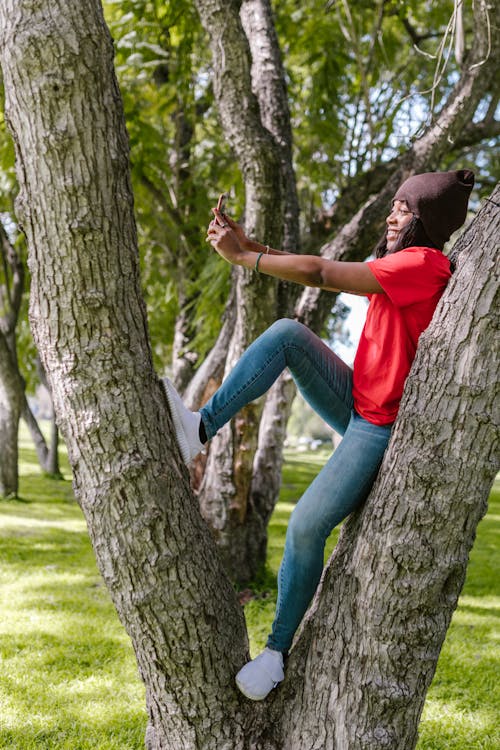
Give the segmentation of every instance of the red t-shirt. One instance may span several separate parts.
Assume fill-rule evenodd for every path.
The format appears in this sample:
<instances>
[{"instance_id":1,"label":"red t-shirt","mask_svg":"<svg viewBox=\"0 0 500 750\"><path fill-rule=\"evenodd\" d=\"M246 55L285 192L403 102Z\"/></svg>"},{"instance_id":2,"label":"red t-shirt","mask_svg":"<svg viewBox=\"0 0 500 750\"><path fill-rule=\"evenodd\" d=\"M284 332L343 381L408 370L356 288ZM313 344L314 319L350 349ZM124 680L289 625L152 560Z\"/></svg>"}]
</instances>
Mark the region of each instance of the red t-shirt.
<instances>
[{"instance_id":1,"label":"red t-shirt","mask_svg":"<svg viewBox=\"0 0 500 750\"><path fill-rule=\"evenodd\" d=\"M418 339L430 322L438 302L451 275L449 260L439 250L422 247L411 247L368 263L370 269L385 292L369 295L370 302L365 323L353 366L353 393L355 410L363 417L374 424L383 425L392 423L396 417L405 382L415 355Z\"/></svg>"}]
</instances>

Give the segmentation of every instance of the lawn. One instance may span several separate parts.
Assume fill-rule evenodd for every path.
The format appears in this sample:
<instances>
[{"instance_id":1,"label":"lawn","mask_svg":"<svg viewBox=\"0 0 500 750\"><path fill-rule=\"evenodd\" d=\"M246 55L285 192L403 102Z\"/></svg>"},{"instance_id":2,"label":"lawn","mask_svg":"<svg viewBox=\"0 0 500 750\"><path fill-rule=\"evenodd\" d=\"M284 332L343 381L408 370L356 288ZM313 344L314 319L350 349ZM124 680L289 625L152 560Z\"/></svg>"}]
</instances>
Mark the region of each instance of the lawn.
<instances>
[{"instance_id":1,"label":"lawn","mask_svg":"<svg viewBox=\"0 0 500 750\"><path fill-rule=\"evenodd\" d=\"M0 749L18 750L142 750L146 720L143 687L138 677L131 646L118 620L96 568L82 513L73 499L70 482L43 478L26 435L21 436L22 473L19 500L0 502L0 662ZM436 675L428 695L420 731L418 750L493 750L500 747L498 714L500 677L498 666L499 657L498 522L500 515L500 483L492 493L489 512L480 525L467 576L467 581L441 655ZM276 593L275 577L281 555L288 516L302 490L325 459L325 455L288 453L286 457L280 501L271 521L268 566L251 588L256 595L245 607L253 653L262 647L272 619ZM63 472L69 477L69 469L63 455ZM337 537L333 534L329 545L332 549Z\"/></svg>"}]
</instances>

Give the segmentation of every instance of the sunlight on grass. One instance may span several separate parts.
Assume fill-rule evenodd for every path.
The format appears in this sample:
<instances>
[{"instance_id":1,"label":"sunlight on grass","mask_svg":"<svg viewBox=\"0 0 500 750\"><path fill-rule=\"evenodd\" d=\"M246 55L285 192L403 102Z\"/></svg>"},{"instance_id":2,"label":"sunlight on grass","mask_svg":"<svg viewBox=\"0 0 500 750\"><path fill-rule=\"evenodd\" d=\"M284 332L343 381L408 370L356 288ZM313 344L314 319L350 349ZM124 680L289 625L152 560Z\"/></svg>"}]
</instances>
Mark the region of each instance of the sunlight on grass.
<instances>
[{"instance_id":1,"label":"sunlight on grass","mask_svg":"<svg viewBox=\"0 0 500 750\"><path fill-rule=\"evenodd\" d=\"M119 621L97 569L81 510L74 500L70 481L50 479L42 475L25 433L21 432L21 466L20 499L0 502L0 607L3 614L0 625L0 749L16 750L143 750L146 723L144 688L139 678L130 642ZM61 451L61 464L64 475L70 477L67 457Z\"/></svg>"},{"instance_id":2,"label":"sunlight on grass","mask_svg":"<svg viewBox=\"0 0 500 750\"><path fill-rule=\"evenodd\" d=\"M67 456L60 454L64 482L42 476L28 438L21 433L22 470L20 499L0 502L0 690L0 750L143 750L146 721L144 688L138 676L131 644L119 621L97 568L82 513L73 497ZM493 750L500 746L497 709L500 702L499 646L498 523L500 516L500 483L496 483L490 499L490 512L481 523L471 558L465 588L441 653L435 678L429 691L420 728L419 750ZM254 596L244 608L254 654L264 646L274 615L277 576L289 516L296 502L328 456L326 452L307 454L286 452L282 492L269 527L268 562L251 586ZM339 535L337 529L329 539L326 555L331 553Z\"/></svg>"}]
</instances>

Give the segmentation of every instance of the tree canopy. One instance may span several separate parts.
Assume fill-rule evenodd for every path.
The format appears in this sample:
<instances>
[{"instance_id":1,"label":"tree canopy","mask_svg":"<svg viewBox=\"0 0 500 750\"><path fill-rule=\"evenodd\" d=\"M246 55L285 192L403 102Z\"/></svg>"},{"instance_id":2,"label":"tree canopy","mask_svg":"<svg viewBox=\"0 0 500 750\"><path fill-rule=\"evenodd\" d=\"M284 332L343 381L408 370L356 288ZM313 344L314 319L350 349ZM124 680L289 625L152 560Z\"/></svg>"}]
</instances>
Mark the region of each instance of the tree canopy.
<instances>
[{"instance_id":1,"label":"tree canopy","mask_svg":"<svg viewBox=\"0 0 500 750\"><path fill-rule=\"evenodd\" d=\"M142 282L147 301L155 361L159 370L170 366L176 319L182 311L188 318L189 351L198 366L213 344L230 284L230 269L210 253L205 242L205 230L217 193L230 190L230 211L239 218L244 212L244 195L241 173L226 140L214 98L212 62L205 33L194 4L181 0L165 4L159 0L104 0L104 11L115 42L116 68L122 94L131 150L131 162L142 269ZM356 190L359 180L406 150L441 109L464 64L464 52L460 53L460 38L467 53L473 36L473 19L468 4L393 0L361 3L287 0L273 5L274 18L283 57L294 138L294 157L300 205L302 245L314 253L336 225L331 217L337 196ZM499 91L487 91L474 119L485 124L484 137L462 134L438 167L480 166L477 183L479 196L490 191L500 174L498 150L491 147L499 129L495 117ZM12 206L15 187L13 146L0 114L0 209L13 218ZM20 324L22 353L30 351L26 327ZM33 357L21 357L27 365Z\"/></svg>"}]
</instances>

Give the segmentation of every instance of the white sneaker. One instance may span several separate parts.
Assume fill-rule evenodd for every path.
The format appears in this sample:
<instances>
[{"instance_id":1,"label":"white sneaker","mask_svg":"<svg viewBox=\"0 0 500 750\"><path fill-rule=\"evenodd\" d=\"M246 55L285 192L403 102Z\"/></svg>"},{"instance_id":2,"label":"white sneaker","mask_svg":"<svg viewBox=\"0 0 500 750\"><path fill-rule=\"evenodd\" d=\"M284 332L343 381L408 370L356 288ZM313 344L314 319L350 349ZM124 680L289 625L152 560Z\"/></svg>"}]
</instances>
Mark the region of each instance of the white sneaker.
<instances>
[{"instance_id":1,"label":"white sneaker","mask_svg":"<svg viewBox=\"0 0 500 750\"><path fill-rule=\"evenodd\" d=\"M180 396L169 378L165 376L162 380L167 398L175 430L177 440L181 455L186 465L189 465L194 458L204 449L204 444L200 441L199 434L199 428L201 420L201 414L198 412L192 412L185 406Z\"/></svg>"},{"instance_id":2,"label":"white sneaker","mask_svg":"<svg viewBox=\"0 0 500 750\"><path fill-rule=\"evenodd\" d=\"M284 678L284 671L283 654L279 652L266 647L263 652L254 659L243 666L236 676L236 684L240 691L244 695L252 700L263 700Z\"/></svg>"}]
</instances>

